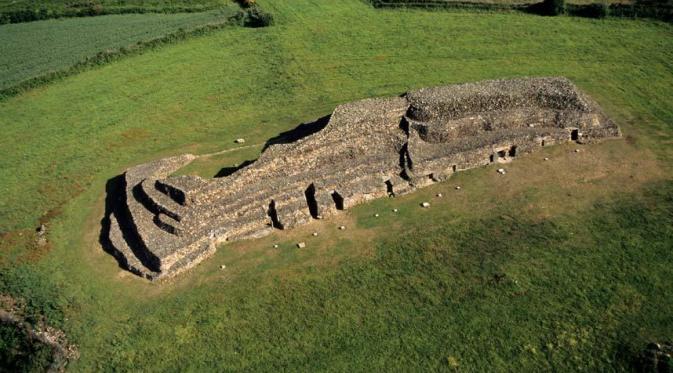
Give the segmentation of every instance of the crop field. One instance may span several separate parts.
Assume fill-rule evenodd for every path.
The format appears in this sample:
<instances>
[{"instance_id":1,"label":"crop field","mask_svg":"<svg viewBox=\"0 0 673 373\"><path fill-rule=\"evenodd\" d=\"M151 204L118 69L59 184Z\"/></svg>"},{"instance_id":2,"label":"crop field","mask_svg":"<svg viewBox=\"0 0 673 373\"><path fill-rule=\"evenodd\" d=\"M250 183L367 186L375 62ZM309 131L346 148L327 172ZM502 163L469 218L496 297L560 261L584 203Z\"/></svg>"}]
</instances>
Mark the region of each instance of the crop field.
<instances>
[{"instance_id":1,"label":"crop field","mask_svg":"<svg viewBox=\"0 0 673 373\"><path fill-rule=\"evenodd\" d=\"M673 337L673 251L673 99L673 25L654 21L537 16L520 13L484 13L375 9L362 0L267 0L259 3L274 15L276 25L264 28L228 28L109 63L0 102L0 292L30 299L30 311L46 316L52 325L62 328L79 349L81 357L67 367L73 371L220 371L224 370L301 371L457 370L466 371L602 371L634 369L646 343ZM336 105L361 98L395 95L413 88L497 78L565 75L594 98L620 126L625 137L595 145L559 145L516 160L500 176L492 166L459 173L449 180L406 196L379 200L297 229L222 246L214 256L187 273L165 284L151 284L124 271L98 244L107 182L130 166L171 154L224 152L200 159L182 172L210 176L257 156L266 140L328 114ZM41 222L47 225L49 245L35 245L35 229ZM418 207L423 200L432 203L428 210ZM299 240L308 243L306 249L295 249ZM233 141L245 137L244 147Z\"/></svg>"},{"instance_id":2,"label":"crop field","mask_svg":"<svg viewBox=\"0 0 673 373\"><path fill-rule=\"evenodd\" d=\"M150 10L153 8L165 9L176 8L187 8L195 10L202 9L210 9L223 6L228 5L233 1L229 0L182 0L178 1L170 0L96 0L94 1L86 0L5 0L0 0L0 12L14 11L28 9L66 10L96 6L107 8L141 7Z\"/></svg>"},{"instance_id":3,"label":"crop field","mask_svg":"<svg viewBox=\"0 0 673 373\"><path fill-rule=\"evenodd\" d=\"M182 30L189 30L209 24L220 24L225 22L236 12L237 6L233 5L219 10L200 13L158 14L135 14L94 17L59 19L25 23L0 25L0 84L0 90L11 87L24 81L56 71L63 71L104 51L114 51L132 46L140 42L147 41Z\"/></svg>"}]
</instances>

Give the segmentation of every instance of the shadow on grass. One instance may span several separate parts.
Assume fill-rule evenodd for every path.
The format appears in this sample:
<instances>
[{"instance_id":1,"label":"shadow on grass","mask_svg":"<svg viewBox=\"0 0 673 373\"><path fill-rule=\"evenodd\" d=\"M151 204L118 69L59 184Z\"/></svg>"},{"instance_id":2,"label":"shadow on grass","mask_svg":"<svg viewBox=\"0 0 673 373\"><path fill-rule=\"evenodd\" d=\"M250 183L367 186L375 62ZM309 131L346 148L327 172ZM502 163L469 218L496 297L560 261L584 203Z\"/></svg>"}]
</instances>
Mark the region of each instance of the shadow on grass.
<instances>
[{"instance_id":1,"label":"shadow on grass","mask_svg":"<svg viewBox=\"0 0 673 373\"><path fill-rule=\"evenodd\" d=\"M119 211L123 204L124 182L123 175L117 175L106 182L105 212L103 217L101 220L101 229L99 237L99 241L104 251L113 256L117 261L120 268L126 269L126 261L114 247L109 237L111 222L111 216L115 211Z\"/></svg>"},{"instance_id":2,"label":"shadow on grass","mask_svg":"<svg viewBox=\"0 0 673 373\"><path fill-rule=\"evenodd\" d=\"M214 177L215 178L220 178L229 176L237 171L246 167L252 164L256 161L254 160L247 160L235 167L225 167L220 170Z\"/></svg>"},{"instance_id":3,"label":"shadow on grass","mask_svg":"<svg viewBox=\"0 0 673 373\"><path fill-rule=\"evenodd\" d=\"M279 134L266 141L263 147L262 152L264 151L272 145L292 143L309 136L322 130L329 122L331 115L327 115L309 123L303 123L291 130ZM239 165L231 167L224 167L218 171L214 178L220 178L229 176L242 169L254 163L257 160L247 160Z\"/></svg>"},{"instance_id":4,"label":"shadow on grass","mask_svg":"<svg viewBox=\"0 0 673 373\"><path fill-rule=\"evenodd\" d=\"M325 128L329 122L331 115L327 115L309 123L303 123L291 130L282 133L268 140L263 147L263 151L272 145L292 143L306 137L318 132Z\"/></svg>"},{"instance_id":5,"label":"shadow on grass","mask_svg":"<svg viewBox=\"0 0 673 373\"><path fill-rule=\"evenodd\" d=\"M101 220L101 229L99 237L99 242L105 252L113 256L117 261L120 268L131 271L137 274L129 264L126 257L113 243L110 238L111 220L113 215L116 217L123 236L123 240L127 243L128 247L143 265L150 270L156 270L157 262L155 258L148 257L146 250L143 250L140 238L132 224L131 215L125 203L126 195L126 186L124 174L109 179L106 184L105 212L104 216Z\"/></svg>"}]
</instances>

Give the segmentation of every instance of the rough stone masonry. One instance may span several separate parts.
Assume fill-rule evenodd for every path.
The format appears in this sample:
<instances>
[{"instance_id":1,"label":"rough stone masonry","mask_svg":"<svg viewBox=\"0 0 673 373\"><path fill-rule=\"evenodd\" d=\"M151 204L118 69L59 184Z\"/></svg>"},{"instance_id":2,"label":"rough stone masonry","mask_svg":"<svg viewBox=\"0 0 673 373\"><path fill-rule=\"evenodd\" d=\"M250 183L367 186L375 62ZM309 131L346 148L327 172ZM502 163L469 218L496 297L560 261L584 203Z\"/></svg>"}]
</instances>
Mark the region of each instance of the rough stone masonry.
<instances>
[{"instance_id":1,"label":"rough stone masonry","mask_svg":"<svg viewBox=\"0 0 673 373\"><path fill-rule=\"evenodd\" d=\"M224 242L264 236L276 229L287 229L328 216L375 198L404 194L431 183L443 180L458 171L508 160L542 147L570 141L585 143L620 135L619 129L590 98L583 94L568 79L556 77L485 81L410 91L399 97L367 99L337 106L324 129L291 143L271 145L263 152L258 160L226 177L206 179L195 176L170 176L197 157L185 154L129 168L124 174L123 203L109 215L109 232L105 233L113 252L127 269L143 277L154 280L173 276L195 265L215 252L217 246Z\"/></svg>"}]
</instances>

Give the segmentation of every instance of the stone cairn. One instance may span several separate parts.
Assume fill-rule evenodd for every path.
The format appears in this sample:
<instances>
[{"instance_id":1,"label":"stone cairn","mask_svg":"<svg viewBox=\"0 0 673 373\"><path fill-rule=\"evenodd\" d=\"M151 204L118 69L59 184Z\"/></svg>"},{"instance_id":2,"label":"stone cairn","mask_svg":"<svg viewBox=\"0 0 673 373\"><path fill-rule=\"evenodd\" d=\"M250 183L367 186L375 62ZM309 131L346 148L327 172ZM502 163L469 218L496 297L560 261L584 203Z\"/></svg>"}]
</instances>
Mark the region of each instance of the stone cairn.
<instances>
[{"instance_id":1,"label":"stone cairn","mask_svg":"<svg viewBox=\"0 0 673 373\"><path fill-rule=\"evenodd\" d=\"M291 143L271 145L263 152L258 160L226 177L205 180L196 176L170 176L194 159L194 155L183 155L159 160L130 168L124 174L123 203L110 213L108 239L113 252L123 266L134 273L152 280L171 277L195 265L215 252L217 246L225 242L264 236L276 229L287 229L328 216L375 198L405 194L419 187L443 180L458 171L509 160L542 147L571 141L582 143L620 136L619 128L605 116L598 106L565 78L530 78L526 79L497 80L422 89L397 97L368 99L337 106L324 129Z\"/></svg>"}]
</instances>

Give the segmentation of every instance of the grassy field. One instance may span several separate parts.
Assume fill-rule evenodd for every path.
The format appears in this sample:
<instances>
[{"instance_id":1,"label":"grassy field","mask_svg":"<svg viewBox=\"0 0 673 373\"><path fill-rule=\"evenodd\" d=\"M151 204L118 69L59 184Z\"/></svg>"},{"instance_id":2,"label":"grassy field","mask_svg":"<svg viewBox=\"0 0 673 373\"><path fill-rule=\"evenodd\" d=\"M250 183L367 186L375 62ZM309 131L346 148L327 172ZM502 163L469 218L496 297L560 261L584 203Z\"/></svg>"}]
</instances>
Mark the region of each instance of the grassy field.
<instances>
[{"instance_id":1,"label":"grassy field","mask_svg":"<svg viewBox=\"0 0 673 373\"><path fill-rule=\"evenodd\" d=\"M361 1L295 0L262 2L276 16L277 26L261 29L232 28L97 68L1 102L0 173L1 289L31 298L31 307L46 314L80 346L81 358L70 367L76 371L109 370L382 370L455 369L472 371L628 369L647 342L672 336L673 182L670 177L673 139L673 27L657 22L538 17L524 14L485 14L375 10ZM123 271L97 244L106 182L130 165L180 152L208 153L237 147L232 140L243 136L249 144L261 144L281 132L328 114L338 104L370 96L393 95L418 87L493 78L564 74L593 96L621 126L626 138L588 147L558 146L513 162L504 178L492 168L473 170L409 196L379 200L324 221L257 240L226 245L211 259L169 284L150 284ZM258 145L205 158L184 172L208 175L255 157L262 148ZM48 223L50 246L34 246L34 227L42 220ZM292 248L299 239L308 242L305 250ZM428 200L432 208L420 209L418 203Z\"/></svg>"},{"instance_id":2,"label":"grassy field","mask_svg":"<svg viewBox=\"0 0 673 373\"><path fill-rule=\"evenodd\" d=\"M155 39L182 29L187 31L209 24L219 24L227 21L236 11L238 7L234 3L229 7L214 11L199 13L161 14L136 14L50 20L27 23L0 25L0 38L2 42L0 49L0 90L14 86L24 81L54 72L64 71L103 51L109 52L133 46L138 43Z\"/></svg>"}]
</instances>

